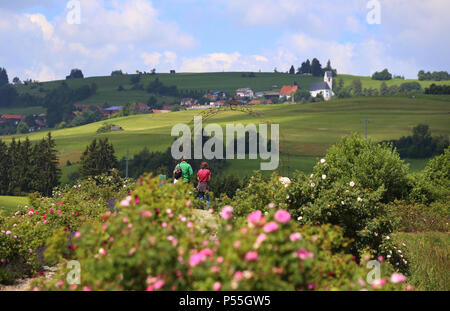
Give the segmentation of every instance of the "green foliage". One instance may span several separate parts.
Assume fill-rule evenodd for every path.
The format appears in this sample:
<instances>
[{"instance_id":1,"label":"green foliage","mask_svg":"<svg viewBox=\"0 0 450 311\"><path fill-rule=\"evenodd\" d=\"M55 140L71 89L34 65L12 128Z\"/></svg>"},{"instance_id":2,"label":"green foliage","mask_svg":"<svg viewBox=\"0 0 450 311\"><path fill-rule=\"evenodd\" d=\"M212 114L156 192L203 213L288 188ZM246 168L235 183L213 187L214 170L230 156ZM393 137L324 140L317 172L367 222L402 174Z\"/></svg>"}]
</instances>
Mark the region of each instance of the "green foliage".
<instances>
[{"instance_id":1,"label":"green foliage","mask_svg":"<svg viewBox=\"0 0 450 311\"><path fill-rule=\"evenodd\" d=\"M88 223L81 227L73 240L74 253L71 258L79 261L83 270L80 285L69 285L65 281L68 270L62 264L59 272L48 282L39 279L32 285L45 290L255 290L345 290L375 289L390 290L404 288L405 284L395 284L388 280L385 285L369 287L363 280L368 271L353 261L351 255L332 252L348 244L339 228L329 226L299 228L286 211L272 209L264 217L252 215L247 219L233 225L233 209L227 206L228 212L220 224L219 232L213 237L203 229L191 211L192 199L189 184L160 184L158 179L142 178L133 193L120 201L120 212L107 212L98 223ZM382 263L383 275L387 276L393 271L386 265ZM361 260L364 265L370 256Z\"/></svg>"},{"instance_id":2,"label":"green foliage","mask_svg":"<svg viewBox=\"0 0 450 311\"><path fill-rule=\"evenodd\" d=\"M36 191L42 194L47 195L51 193L53 187L57 186L60 173L58 166L57 152L55 148L55 142L49 132L47 138L42 139L39 143L32 145L28 138L23 142L13 140L9 146L0 141L0 194L18 195Z\"/></svg>"},{"instance_id":3,"label":"green foliage","mask_svg":"<svg viewBox=\"0 0 450 311\"><path fill-rule=\"evenodd\" d=\"M1 87L8 84L9 82L9 81L6 69L0 67L0 87Z\"/></svg>"},{"instance_id":4,"label":"green foliage","mask_svg":"<svg viewBox=\"0 0 450 311\"><path fill-rule=\"evenodd\" d=\"M343 137L341 141L331 147L327 152L325 159L327 165L316 165L313 170L315 176L320 176L324 174L329 178L334 181L340 180L346 183L353 181L361 185L362 188L374 191L382 187L384 188L384 193L382 197L382 202L389 202L396 198L401 198L405 196L407 192L407 176L408 168L400 158L397 152L387 145L380 145L370 140L366 141L356 133L347 137Z\"/></svg>"},{"instance_id":5,"label":"green foliage","mask_svg":"<svg viewBox=\"0 0 450 311\"><path fill-rule=\"evenodd\" d=\"M419 92L422 90L421 85L417 82L405 82L400 85L400 92L406 93L415 92Z\"/></svg>"},{"instance_id":6,"label":"green foliage","mask_svg":"<svg viewBox=\"0 0 450 311\"><path fill-rule=\"evenodd\" d=\"M73 79L83 79L84 77L82 71L79 69L72 69L69 76L66 76L66 80Z\"/></svg>"},{"instance_id":7,"label":"green foliage","mask_svg":"<svg viewBox=\"0 0 450 311\"><path fill-rule=\"evenodd\" d=\"M412 136L402 136L399 140L395 140L391 141L391 142L398 152L402 158L429 158L433 156L439 155L443 153L445 149L449 147L449 140L447 136L432 136L431 132L428 125L423 124L419 124L413 128L412 132Z\"/></svg>"},{"instance_id":8,"label":"green foliage","mask_svg":"<svg viewBox=\"0 0 450 311\"><path fill-rule=\"evenodd\" d=\"M33 275L42 270L44 265L54 264L63 258L67 258L74 249L70 241L73 233L86 223L97 223L105 213L109 205L107 200L125 195L131 189L128 181L122 180L115 171L110 175L100 176L94 179L80 181L76 186L63 188L55 190L52 197L42 197L36 194L30 196L29 204L17 209L12 217L0 217L0 284L10 283L16 278Z\"/></svg>"},{"instance_id":9,"label":"green foliage","mask_svg":"<svg viewBox=\"0 0 450 311\"><path fill-rule=\"evenodd\" d=\"M388 69L384 69L384 70L380 72L376 72L372 75L372 79L375 80L390 80L392 79L392 75L393 74L389 73Z\"/></svg>"},{"instance_id":10,"label":"green foliage","mask_svg":"<svg viewBox=\"0 0 450 311\"><path fill-rule=\"evenodd\" d=\"M415 203L411 203L400 201L396 201L390 204L389 212L390 212L389 218L399 218L398 226L394 229L399 232L422 232L426 231L435 232L448 232L449 228L448 224L449 220L450 210L448 204L437 202L430 205Z\"/></svg>"},{"instance_id":11,"label":"green foliage","mask_svg":"<svg viewBox=\"0 0 450 311\"><path fill-rule=\"evenodd\" d=\"M425 94L438 95L449 95L450 93L450 86L446 85L437 85L433 83L433 84L430 85L430 87L425 89Z\"/></svg>"},{"instance_id":12,"label":"green foliage","mask_svg":"<svg viewBox=\"0 0 450 311\"><path fill-rule=\"evenodd\" d=\"M80 161L81 165L79 170L81 177L87 177L99 175L103 174L107 172L111 169L117 167L118 163L114 153L114 149L113 145L109 143L108 138L103 139L99 139L98 143L96 138L94 139L89 146L87 146L81 157Z\"/></svg>"},{"instance_id":13,"label":"green foliage","mask_svg":"<svg viewBox=\"0 0 450 311\"><path fill-rule=\"evenodd\" d=\"M404 245L404 256L408 258L410 269L410 276L408 281L419 290L426 291L450 291L450 271L448 268L448 260L450 256L450 237L448 233L426 232L417 234L405 233L398 233L393 236L396 244Z\"/></svg>"},{"instance_id":14,"label":"green foliage","mask_svg":"<svg viewBox=\"0 0 450 311\"><path fill-rule=\"evenodd\" d=\"M18 125L17 129L17 133L20 134L27 133L29 132L29 128L27 124L28 123L22 122L21 121Z\"/></svg>"},{"instance_id":15,"label":"green foliage","mask_svg":"<svg viewBox=\"0 0 450 311\"><path fill-rule=\"evenodd\" d=\"M448 72L444 71L437 72L437 71L430 73L432 72L425 72L424 70L420 70L418 74L418 79L421 81L428 80L439 81L446 80L450 80L450 76Z\"/></svg>"}]
</instances>

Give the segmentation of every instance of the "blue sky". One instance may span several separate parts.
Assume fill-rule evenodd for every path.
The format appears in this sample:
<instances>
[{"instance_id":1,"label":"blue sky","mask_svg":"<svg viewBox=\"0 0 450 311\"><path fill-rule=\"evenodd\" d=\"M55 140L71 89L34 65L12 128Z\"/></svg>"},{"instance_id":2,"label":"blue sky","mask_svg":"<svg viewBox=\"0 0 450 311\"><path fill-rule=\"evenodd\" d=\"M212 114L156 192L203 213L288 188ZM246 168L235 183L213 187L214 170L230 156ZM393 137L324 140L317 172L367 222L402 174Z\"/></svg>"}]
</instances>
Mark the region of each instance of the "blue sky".
<instances>
[{"instance_id":1,"label":"blue sky","mask_svg":"<svg viewBox=\"0 0 450 311\"><path fill-rule=\"evenodd\" d=\"M272 71L275 67L280 71L287 71L292 64L297 67L307 58L317 57L324 65L329 58L340 73L367 75L387 67L393 73L415 78L419 70L450 70L448 55L450 48L450 38L446 33L450 27L450 21L447 17L450 7L450 0L440 0L266 0L79 0L81 24L71 24L67 22L67 4L77 0L16 0L0 2L0 66L7 69L10 77L29 78L44 81L64 78L72 68L81 68L86 76L108 75L112 70L121 69L126 72L145 71L156 68L158 72L167 72L172 69L182 72L227 71ZM378 4L380 9L379 24L368 24L367 17Z\"/></svg>"}]
</instances>

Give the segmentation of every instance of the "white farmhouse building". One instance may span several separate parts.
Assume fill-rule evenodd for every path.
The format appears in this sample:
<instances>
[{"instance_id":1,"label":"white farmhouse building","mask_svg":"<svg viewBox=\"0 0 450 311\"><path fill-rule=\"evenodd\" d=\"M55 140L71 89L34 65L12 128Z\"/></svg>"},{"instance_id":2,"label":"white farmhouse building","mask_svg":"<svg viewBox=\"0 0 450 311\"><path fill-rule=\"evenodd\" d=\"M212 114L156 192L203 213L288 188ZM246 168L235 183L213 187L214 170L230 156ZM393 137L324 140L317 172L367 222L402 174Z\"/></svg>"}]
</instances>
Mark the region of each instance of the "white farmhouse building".
<instances>
[{"instance_id":1,"label":"white farmhouse building","mask_svg":"<svg viewBox=\"0 0 450 311\"><path fill-rule=\"evenodd\" d=\"M333 91L332 90L332 79L333 81L332 72L330 71L326 71L324 75L324 80L325 81L316 83L311 86L310 91L312 97L317 97L321 92L325 100L329 100L335 95Z\"/></svg>"}]
</instances>

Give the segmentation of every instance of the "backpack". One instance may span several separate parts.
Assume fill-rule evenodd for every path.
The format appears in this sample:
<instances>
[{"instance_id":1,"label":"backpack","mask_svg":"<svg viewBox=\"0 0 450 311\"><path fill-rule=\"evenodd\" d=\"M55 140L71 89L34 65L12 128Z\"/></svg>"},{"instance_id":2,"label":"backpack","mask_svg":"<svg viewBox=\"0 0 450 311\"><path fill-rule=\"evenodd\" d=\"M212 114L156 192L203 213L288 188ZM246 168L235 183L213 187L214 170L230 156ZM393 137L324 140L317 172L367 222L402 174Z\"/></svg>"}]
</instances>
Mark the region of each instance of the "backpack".
<instances>
[{"instance_id":1,"label":"backpack","mask_svg":"<svg viewBox=\"0 0 450 311\"><path fill-rule=\"evenodd\" d=\"M182 171L180 165L178 165L175 170L174 173L174 179L178 179L182 177Z\"/></svg>"}]
</instances>

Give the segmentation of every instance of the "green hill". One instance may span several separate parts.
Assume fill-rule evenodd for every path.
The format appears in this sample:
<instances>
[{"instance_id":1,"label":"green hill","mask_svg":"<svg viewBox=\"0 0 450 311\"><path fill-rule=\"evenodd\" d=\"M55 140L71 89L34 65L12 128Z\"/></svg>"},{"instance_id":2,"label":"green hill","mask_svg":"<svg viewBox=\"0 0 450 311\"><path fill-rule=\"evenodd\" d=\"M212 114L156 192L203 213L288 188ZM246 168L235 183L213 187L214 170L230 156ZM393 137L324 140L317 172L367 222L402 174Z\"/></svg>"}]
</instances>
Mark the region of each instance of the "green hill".
<instances>
[{"instance_id":1,"label":"green hill","mask_svg":"<svg viewBox=\"0 0 450 311\"><path fill-rule=\"evenodd\" d=\"M309 169L315 158L324 154L327 148L342 136L353 132L364 133L364 124L360 121L367 116L370 120L368 135L377 141L395 139L410 134L413 127L420 123L428 124L434 135L450 135L450 125L448 121L450 110L450 96L445 97L421 96L416 98L402 97L366 97L335 100L328 102L288 105L271 105L255 107L262 115L256 118L242 112L228 111L218 114L207 122L222 124L240 122L244 124L266 121L280 124L281 150L289 152L292 169ZM137 153L146 147L150 150L161 151L170 146L173 139L170 135L171 127L178 123L190 123L195 115L200 111L181 111L167 114L145 114L113 119L110 122L123 127L123 131L100 134L95 133L104 121L73 128L52 131L60 156L60 163L64 166L67 160L74 162L78 161L82 152L92 139L98 137L108 137L114 145L118 158L124 157L128 148L131 156ZM230 170L238 174L258 167L259 160L255 161L235 160L232 164ZM16 135L0 137L3 141L10 141L12 137L24 139L26 135L33 141L43 138L47 132L38 132L25 135ZM421 162L414 161L414 166L422 167ZM68 171L75 170L73 166L64 169Z\"/></svg>"}]
</instances>

